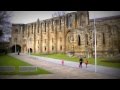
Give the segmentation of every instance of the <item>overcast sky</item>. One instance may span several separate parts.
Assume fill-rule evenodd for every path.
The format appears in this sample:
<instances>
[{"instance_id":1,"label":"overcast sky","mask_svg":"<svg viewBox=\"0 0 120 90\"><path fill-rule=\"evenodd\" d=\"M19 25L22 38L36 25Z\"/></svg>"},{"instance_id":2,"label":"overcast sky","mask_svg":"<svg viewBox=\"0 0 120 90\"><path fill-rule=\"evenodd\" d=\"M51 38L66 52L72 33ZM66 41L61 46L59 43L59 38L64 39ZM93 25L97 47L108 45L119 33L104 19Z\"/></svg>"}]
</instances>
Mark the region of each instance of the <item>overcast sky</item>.
<instances>
[{"instance_id":1,"label":"overcast sky","mask_svg":"<svg viewBox=\"0 0 120 90\"><path fill-rule=\"evenodd\" d=\"M11 14L12 18L11 16L11 22L14 23L25 23L23 24L30 23L36 21L37 21L38 17L41 21L42 20L48 19L52 17L52 14L56 11L13 11L12 16ZM91 20L94 16L94 13L96 18L105 17L111 16L120 15L120 11L89 11L89 16ZM66 11L66 13L72 12L76 12L74 11Z\"/></svg>"}]
</instances>

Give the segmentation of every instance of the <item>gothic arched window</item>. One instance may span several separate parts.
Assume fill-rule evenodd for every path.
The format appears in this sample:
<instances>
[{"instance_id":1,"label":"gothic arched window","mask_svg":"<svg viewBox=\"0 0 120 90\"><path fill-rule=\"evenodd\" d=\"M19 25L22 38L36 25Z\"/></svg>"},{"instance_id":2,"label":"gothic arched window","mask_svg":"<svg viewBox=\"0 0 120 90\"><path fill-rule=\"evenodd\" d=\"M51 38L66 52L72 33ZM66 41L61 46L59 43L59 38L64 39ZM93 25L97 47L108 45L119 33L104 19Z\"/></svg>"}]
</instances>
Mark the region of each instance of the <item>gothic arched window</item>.
<instances>
[{"instance_id":1,"label":"gothic arched window","mask_svg":"<svg viewBox=\"0 0 120 90\"><path fill-rule=\"evenodd\" d=\"M83 26L85 22L84 21L84 15L82 13L80 16L80 26Z\"/></svg>"},{"instance_id":2,"label":"gothic arched window","mask_svg":"<svg viewBox=\"0 0 120 90\"><path fill-rule=\"evenodd\" d=\"M67 28L73 27L72 26L72 22L73 18L72 20L72 15L68 15L66 18L66 24Z\"/></svg>"},{"instance_id":3,"label":"gothic arched window","mask_svg":"<svg viewBox=\"0 0 120 90\"><path fill-rule=\"evenodd\" d=\"M72 15L70 15L69 18L69 23L68 21L69 25L68 23L69 27L72 27Z\"/></svg>"}]
</instances>

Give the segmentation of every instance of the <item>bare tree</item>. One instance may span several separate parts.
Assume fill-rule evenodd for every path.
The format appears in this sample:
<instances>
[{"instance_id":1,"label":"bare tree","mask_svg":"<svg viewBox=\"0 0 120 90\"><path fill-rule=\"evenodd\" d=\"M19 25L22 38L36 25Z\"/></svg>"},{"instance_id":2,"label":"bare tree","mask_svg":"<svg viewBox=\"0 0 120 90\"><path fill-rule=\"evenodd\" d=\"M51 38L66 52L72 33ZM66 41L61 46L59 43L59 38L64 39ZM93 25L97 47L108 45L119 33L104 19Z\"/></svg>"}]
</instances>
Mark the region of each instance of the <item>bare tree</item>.
<instances>
[{"instance_id":1,"label":"bare tree","mask_svg":"<svg viewBox=\"0 0 120 90\"><path fill-rule=\"evenodd\" d=\"M9 11L0 11L0 36L2 36L5 32L9 32L7 31L9 30L4 28L9 28L10 26L10 19L9 21L11 12Z\"/></svg>"},{"instance_id":2,"label":"bare tree","mask_svg":"<svg viewBox=\"0 0 120 90\"><path fill-rule=\"evenodd\" d=\"M4 35L3 34L2 30L0 30L0 36Z\"/></svg>"},{"instance_id":3,"label":"bare tree","mask_svg":"<svg viewBox=\"0 0 120 90\"><path fill-rule=\"evenodd\" d=\"M64 16L66 13L66 11L57 11L53 13L52 16L53 17L57 17Z\"/></svg>"}]
</instances>

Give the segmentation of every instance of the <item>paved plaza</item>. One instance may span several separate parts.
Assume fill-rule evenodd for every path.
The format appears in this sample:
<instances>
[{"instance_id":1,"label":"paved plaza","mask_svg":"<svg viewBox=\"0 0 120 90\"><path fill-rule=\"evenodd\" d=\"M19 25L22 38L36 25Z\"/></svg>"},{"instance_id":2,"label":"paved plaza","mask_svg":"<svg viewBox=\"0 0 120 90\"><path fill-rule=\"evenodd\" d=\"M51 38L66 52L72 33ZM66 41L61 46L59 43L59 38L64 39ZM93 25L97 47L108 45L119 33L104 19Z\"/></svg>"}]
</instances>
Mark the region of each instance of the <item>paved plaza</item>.
<instances>
[{"instance_id":1,"label":"paved plaza","mask_svg":"<svg viewBox=\"0 0 120 90\"><path fill-rule=\"evenodd\" d=\"M64 61L64 67L61 63L61 60L43 57L35 56L24 54L16 55L18 54L11 53L13 54L9 54L12 56L26 62L38 67L45 69L53 73L51 74L34 75L0 75L0 78L3 79L120 79L120 69L113 68L100 66L97 66L97 71L95 74L94 70L95 72L94 68L94 65L92 65L88 64L88 68L85 67L85 64L83 64L83 68L79 68L79 63L77 62L68 61Z\"/></svg>"}]
</instances>

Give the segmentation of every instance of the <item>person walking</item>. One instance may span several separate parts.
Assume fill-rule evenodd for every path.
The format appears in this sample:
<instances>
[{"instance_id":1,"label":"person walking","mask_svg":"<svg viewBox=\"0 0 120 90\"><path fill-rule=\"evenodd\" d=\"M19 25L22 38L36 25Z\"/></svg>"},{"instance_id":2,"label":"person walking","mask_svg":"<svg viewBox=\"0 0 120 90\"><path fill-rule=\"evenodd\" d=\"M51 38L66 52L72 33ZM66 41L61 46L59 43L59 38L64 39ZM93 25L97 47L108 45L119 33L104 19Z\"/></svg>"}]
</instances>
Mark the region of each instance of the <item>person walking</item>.
<instances>
[{"instance_id":1,"label":"person walking","mask_svg":"<svg viewBox=\"0 0 120 90\"><path fill-rule=\"evenodd\" d=\"M19 56L20 52L18 49L18 54Z\"/></svg>"},{"instance_id":2,"label":"person walking","mask_svg":"<svg viewBox=\"0 0 120 90\"><path fill-rule=\"evenodd\" d=\"M83 59L81 57L79 60L79 69L81 67L82 68Z\"/></svg>"},{"instance_id":3,"label":"person walking","mask_svg":"<svg viewBox=\"0 0 120 90\"><path fill-rule=\"evenodd\" d=\"M87 68L88 62L87 57L85 60L86 69Z\"/></svg>"},{"instance_id":4,"label":"person walking","mask_svg":"<svg viewBox=\"0 0 120 90\"><path fill-rule=\"evenodd\" d=\"M62 67L64 64L64 60L62 60Z\"/></svg>"}]
</instances>

